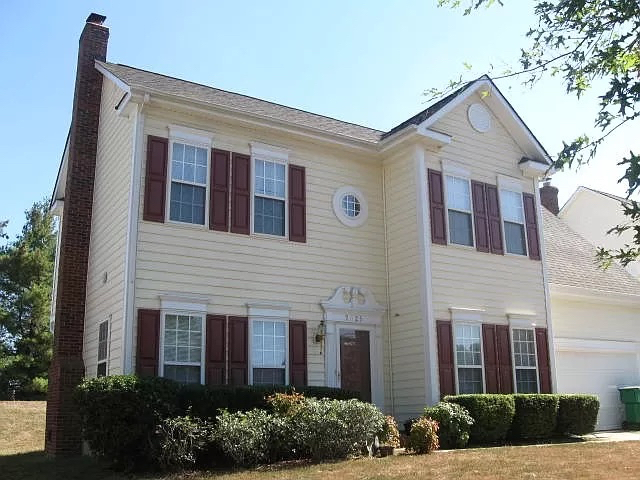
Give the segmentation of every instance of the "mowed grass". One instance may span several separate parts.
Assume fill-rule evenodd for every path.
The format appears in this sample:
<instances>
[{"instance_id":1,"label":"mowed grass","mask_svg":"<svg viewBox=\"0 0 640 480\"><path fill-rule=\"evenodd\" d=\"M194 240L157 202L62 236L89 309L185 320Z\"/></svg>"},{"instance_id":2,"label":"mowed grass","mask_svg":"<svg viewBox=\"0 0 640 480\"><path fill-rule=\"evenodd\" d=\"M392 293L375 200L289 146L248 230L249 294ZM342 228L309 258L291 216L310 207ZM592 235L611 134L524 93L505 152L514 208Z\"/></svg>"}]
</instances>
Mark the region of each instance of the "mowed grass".
<instances>
[{"instance_id":1,"label":"mowed grass","mask_svg":"<svg viewBox=\"0 0 640 480\"><path fill-rule=\"evenodd\" d=\"M260 467L255 469L230 472L207 472L160 475L151 474L135 477L115 473L89 457L49 459L43 454L45 406L44 402L0 402L0 477L15 480L63 479L68 480L94 479L99 480L121 480L133 478L179 480L235 480L300 479L317 480L331 478L343 480L360 479L426 479L435 480L470 479L476 480L489 479L630 479L640 478L640 442L623 442L603 443L585 442L538 446L471 449L436 453L422 456L406 455L387 458L363 459L321 464L294 464Z\"/></svg>"}]
</instances>

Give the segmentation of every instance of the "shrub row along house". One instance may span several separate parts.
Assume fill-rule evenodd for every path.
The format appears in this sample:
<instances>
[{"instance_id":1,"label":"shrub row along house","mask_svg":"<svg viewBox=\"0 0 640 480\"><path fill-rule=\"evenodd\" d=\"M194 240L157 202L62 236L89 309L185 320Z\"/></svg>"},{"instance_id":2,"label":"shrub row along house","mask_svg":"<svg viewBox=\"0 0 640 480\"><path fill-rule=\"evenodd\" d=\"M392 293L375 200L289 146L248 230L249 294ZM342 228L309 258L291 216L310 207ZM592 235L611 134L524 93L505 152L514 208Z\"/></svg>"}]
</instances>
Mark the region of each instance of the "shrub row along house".
<instances>
[{"instance_id":1,"label":"shrub row along house","mask_svg":"<svg viewBox=\"0 0 640 480\"><path fill-rule=\"evenodd\" d=\"M48 453L78 452L80 441L71 394L83 376L137 373L213 385L276 384L336 386L354 390L400 420L414 416L446 394L482 392L549 392L557 390L556 371L538 181L549 170L550 157L490 79L483 76L387 132L377 130L111 62L106 59L108 32L101 15L91 14L81 34L72 122L52 200L52 209L61 219L54 299L55 348L48 399L46 444Z\"/></svg>"}]
</instances>

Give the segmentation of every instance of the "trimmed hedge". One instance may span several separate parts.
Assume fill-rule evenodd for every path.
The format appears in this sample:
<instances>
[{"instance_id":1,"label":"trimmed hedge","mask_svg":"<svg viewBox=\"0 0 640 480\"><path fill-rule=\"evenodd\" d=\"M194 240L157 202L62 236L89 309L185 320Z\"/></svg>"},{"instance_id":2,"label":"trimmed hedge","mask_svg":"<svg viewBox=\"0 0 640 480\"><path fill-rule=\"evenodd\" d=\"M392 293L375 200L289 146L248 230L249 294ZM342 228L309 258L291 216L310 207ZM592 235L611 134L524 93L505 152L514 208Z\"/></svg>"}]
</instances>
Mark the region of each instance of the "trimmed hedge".
<instances>
[{"instance_id":1,"label":"trimmed hedge","mask_svg":"<svg viewBox=\"0 0 640 480\"><path fill-rule=\"evenodd\" d=\"M470 438L469 432L474 421L467 410L461 405L450 402L441 402L432 407L427 407L424 409L423 416L437 421L439 425L438 435L440 448L447 449L465 448Z\"/></svg>"},{"instance_id":2,"label":"trimmed hedge","mask_svg":"<svg viewBox=\"0 0 640 480\"><path fill-rule=\"evenodd\" d=\"M470 442L475 443L488 444L501 442L505 440L511 427L515 412L515 407L514 400L512 395L495 394L467 394L463 395L453 395L444 397L444 401L458 404L465 407L475 422L471 427L470 432Z\"/></svg>"},{"instance_id":3,"label":"trimmed hedge","mask_svg":"<svg viewBox=\"0 0 640 480\"><path fill-rule=\"evenodd\" d=\"M291 392L294 388L282 386L265 387L253 386L231 387L210 387L198 385L183 385L167 379L156 377L138 377L133 375L99 377L85 380L76 390L76 400L82 420L83 434L93 452L108 459L118 468L127 470L147 468L157 463L154 445L157 441L157 428L164 420L175 417L186 416L197 419L215 419L222 408L232 412L247 411L254 409L270 410L266 397L278 392ZM357 393L326 387L307 387L298 390L309 398L316 396L337 399L349 399L358 397Z\"/></svg>"},{"instance_id":4,"label":"trimmed hedge","mask_svg":"<svg viewBox=\"0 0 640 480\"><path fill-rule=\"evenodd\" d=\"M556 421L558 414L558 395L548 394L515 394L513 397L515 404L515 412L510 433L510 437L516 439L540 439L552 437L556 429Z\"/></svg>"},{"instance_id":5,"label":"trimmed hedge","mask_svg":"<svg viewBox=\"0 0 640 480\"><path fill-rule=\"evenodd\" d=\"M556 432L560 434L570 434L581 435L594 432L599 409L599 398L595 395L576 395L558 395L559 403Z\"/></svg>"}]
</instances>

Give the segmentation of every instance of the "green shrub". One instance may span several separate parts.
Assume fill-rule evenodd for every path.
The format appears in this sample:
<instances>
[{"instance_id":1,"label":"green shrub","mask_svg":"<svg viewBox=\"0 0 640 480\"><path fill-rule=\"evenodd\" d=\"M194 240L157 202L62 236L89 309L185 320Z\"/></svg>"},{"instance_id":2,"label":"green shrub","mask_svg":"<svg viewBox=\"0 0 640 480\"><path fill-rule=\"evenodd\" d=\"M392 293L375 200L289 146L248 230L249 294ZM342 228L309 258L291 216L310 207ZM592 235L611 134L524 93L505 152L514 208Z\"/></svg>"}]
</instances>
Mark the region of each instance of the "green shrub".
<instances>
[{"instance_id":1,"label":"green shrub","mask_svg":"<svg viewBox=\"0 0 640 480\"><path fill-rule=\"evenodd\" d=\"M155 377L117 376L109 376L85 380L77 389L76 396L82 423L83 434L94 454L104 457L120 469L146 468L156 463L152 446L157 425L164 419L177 415L176 401L179 385L172 381Z\"/></svg>"},{"instance_id":2,"label":"green shrub","mask_svg":"<svg viewBox=\"0 0 640 480\"><path fill-rule=\"evenodd\" d=\"M440 447L446 449L465 448L468 442L470 434L470 430L474 422L468 411L461 405L449 402L441 402L434 406L425 408L423 416L437 421L439 425L438 435Z\"/></svg>"},{"instance_id":3,"label":"green shrub","mask_svg":"<svg viewBox=\"0 0 640 480\"><path fill-rule=\"evenodd\" d=\"M408 448L414 452L420 454L430 453L430 452L439 448L438 435L438 422L434 420L425 417L421 417L412 423L408 441Z\"/></svg>"},{"instance_id":4,"label":"green shrub","mask_svg":"<svg viewBox=\"0 0 640 480\"><path fill-rule=\"evenodd\" d=\"M576 394L573 395L566 394L562 395L558 395L559 401L556 432L562 434L572 434L581 435L593 432L595 429L599 407L599 400L596 395Z\"/></svg>"},{"instance_id":5,"label":"green shrub","mask_svg":"<svg viewBox=\"0 0 640 480\"><path fill-rule=\"evenodd\" d=\"M154 443L155 455L161 468L166 470L194 466L200 453L206 450L211 440L212 425L206 421L198 418L185 416L162 420L156 430L156 435Z\"/></svg>"},{"instance_id":6,"label":"green shrub","mask_svg":"<svg viewBox=\"0 0 640 480\"><path fill-rule=\"evenodd\" d=\"M217 443L223 452L236 464L242 466L249 466L264 463L271 463L286 457L290 449L294 448L296 441L291 435L293 431L291 418L279 416L260 409L255 409L245 413L241 412L231 413L225 411L218 417L217 422L213 429L212 440Z\"/></svg>"},{"instance_id":7,"label":"green shrub","mask_svg":"<svg viewBox=\"0 0 640 480\"><path fill-rule=\"evenodd\" d=\"M390 446L396 448L400 447L400 437L398 428L394 417L390 416L385 416L385 423L383 427L383 430L379 439L381 444Z\"/></svg>"},{"instance_id":8,"label":"green shrub","mask_svg":"<svg viewBox=\"0 0 640 480\"><path fill-rule=\"evenodd\" d=\"M510 437L517 439L532 439L549 438L554 434L556 427L556 423L558 412L558 396L550 394L515 394L513 397L515 404L515 415L513 419Z\"/></svg>"},{"instance_id":9,"label":"green shrub","mask_svg":"<svg viewBox=\"0 0 640 480\"><path fill-rule=\"evenodd\" d=\"M385 416L372 404L356 400L307 399L303 408L294 416L293 420L302 450L315 460L339 459L361 454L368 446L372 444L376 436L381 436L385 426Z\"/></svg>"},{"instance_id":10,"label":"green shrub","mask_svg":"<svg viewBox=\"0 0 640 480\"><path fill-rule=\"evenodd\" d=\"M446 396L444 401L458 404L466 408L474 421L470 431L470 442L483 444L490 443L497 443L505 440L510 429L515 412L515 405L512 395L492 394L468 394L464 395Z\"/></svg>"}]
</instances>

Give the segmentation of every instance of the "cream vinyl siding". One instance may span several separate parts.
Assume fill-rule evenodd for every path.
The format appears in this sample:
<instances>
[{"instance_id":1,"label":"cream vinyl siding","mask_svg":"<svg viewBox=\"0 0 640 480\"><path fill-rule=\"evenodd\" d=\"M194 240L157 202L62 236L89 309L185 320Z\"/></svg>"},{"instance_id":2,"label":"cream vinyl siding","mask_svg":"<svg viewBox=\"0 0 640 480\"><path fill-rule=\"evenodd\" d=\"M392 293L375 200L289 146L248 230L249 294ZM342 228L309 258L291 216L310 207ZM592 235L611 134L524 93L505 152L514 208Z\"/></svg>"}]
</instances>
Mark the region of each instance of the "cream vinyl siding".
<instances>
[{"instance_id":1,"label":"cream vinyl siding","mask_svg":"<svg viewBox=\"0 0 640 480\"><path fill-rule=\"evenodd\" d=\"M559 338L574 338L594 340L606 340L640 342L640 325L637 320L640 316L640 304L635 306L618 303L604 303L601 296L594 294L597 301L587 301L583 299L570 299L554 294L552 285L551 296L551 309L553 321L554 337Z\"/></svg>"},{"instance_id":2,"label":"cream vinyl siding","mask_svg":"<svg viewBox=\"0 0 640 480\"><path fill-rule=\"evenodd\" d=\"M101 322L109 320L110 347L108 353L108 374L122 374L122 326L124 311L124 281L126 244L131 172L132 140L132 123L126 116L118 116L114 108L122 98L123 92L105 77L103 83L96 165L89 260L87 279L87 292L84 333L84 359L86 376L96 376L98 348L98 327ZM104 283L105 273L108 279Z\"/></svg>"},{"instance_id":3,"label":"cream vinyl siding","mask_svg":"<svg viewBox=\"0 0 640 480\"><path fill-rule=\"evenodd\" d=\"M603 247L607 249L619 249L633 244L633 231L625 231L620 235L606 233L616 225L623 225L629 223L629 218L625 216L621 202L612 198L585 188L579 187L572 200L563 207L559 216L569 227L597 247ZM634 260L624 268L636 278L640 277L640 262Z\"/></svg>"},{"instance_id":4,"label":"cream vinyl siding","mask_svg":"<svg viewBox=\"0 0 640 480\"><path fill-rule=\"evenodd\" d=\"M307 243L295 243L282 238L216 232L201 226L140 221L137 247L135 308L160 308L159 295L167 292L204 295L209 298L208 313L247 316L247 302L271 301L286 302L291 307L290 319L307 321L308 379L310 385L324 385L326 381L323 355L319 344L312 342L322 315L320 302L331 297L339 285L365 286L371 289L378 303L384 304L386 296L386 279L384 249L383 206L381 184L381 168L365 156L358 156L297 141L293 138L256 129L235 126L198 117L150 109L145 120L145 159L147 135L167 137L169 124L186 126L213 133L213 147L250 155L249 142L260 142L289 149L289 163L306 167ZM369 207L369 218L363 226L356 228L345 227L333 213L332 200L335 190L345 185L350 185L360 190L366 197ZM144 180L140 201L140 220L144 195ZM134 324L134 346L137 328Z\"/></svg>"},{"instance_id":5,"label":"cream vinyl siding","mask_svg":"<svg viewBox=\"0 0 640 480\"><path fill-rule=\"evenodd\" d=\"M475 247L463 247L449 244L445 246L433 245L431 253L431 270L433 281L433 299L436 319L450 319L450 307L484 309L483 321L494 323L507 323L507 312L533 314L538 325L546 324L545 298L542 273L542 261L529 260L528 256L508 255L498 255L478 252ZM522 180L525 192L533 193L533 182L523 177L517 165L524 154L496 117L492 115L492 129L486 133L478 133L470 125L467 119L467 110L470 104L482 101L477 93L435 124L433 129L452 136L451 144L444 146L438 154L428 156L427 168L442 170L440 159L460 164L470 172L470 179L497 185L497 174L509 176Z\"/></svg>"},{"instance_id":6,"label":"cream vinyl siding","mask_svg":"<svg viewBox=\"0 0 640 480\"><path fill-rule=\"evenodd\" d=\"M417 218L417 192L415 159L410 151L385 161L384 167L388 248L390 313L393 375L394 415L401 421L420 414L425 406L425 360L423 317L421 302L421 290L426 287L421 284Z\"/></svg>"}]
</instances>

